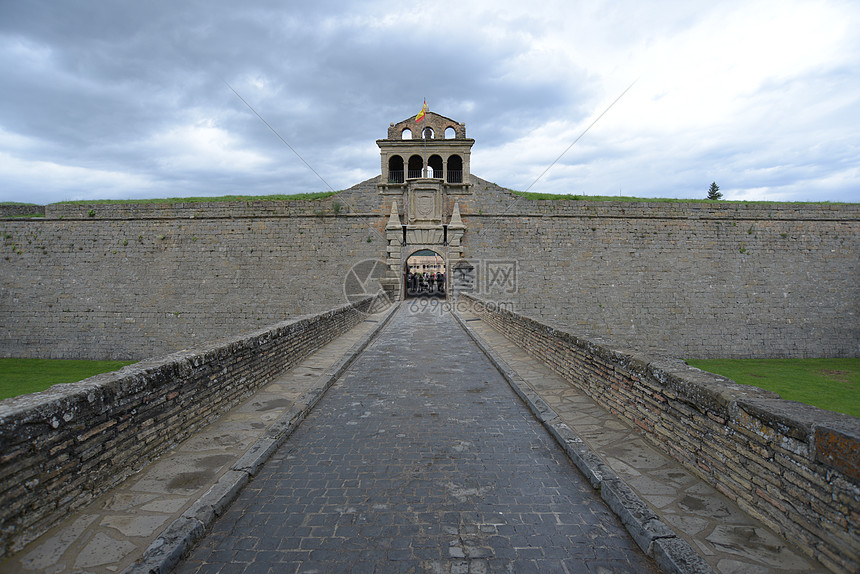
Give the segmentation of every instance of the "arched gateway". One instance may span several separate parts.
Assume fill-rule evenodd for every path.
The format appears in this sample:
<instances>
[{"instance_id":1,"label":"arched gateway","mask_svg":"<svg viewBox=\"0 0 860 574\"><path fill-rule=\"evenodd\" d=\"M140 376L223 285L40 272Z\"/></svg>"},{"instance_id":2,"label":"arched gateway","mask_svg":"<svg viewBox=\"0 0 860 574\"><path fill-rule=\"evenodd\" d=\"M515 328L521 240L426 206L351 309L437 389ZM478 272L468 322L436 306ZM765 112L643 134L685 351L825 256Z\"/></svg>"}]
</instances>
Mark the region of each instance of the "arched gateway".
<instances>
[{"instance_id":1,"label":"arched gateway","mask_svg":"<svg viewBox=\"0 0 860 574\"><path fill-rule=\"evenodd\" d=\"M463 258L461 239L466 230L460 215L458 198L472 194L470 178L470 150L475 141L465 137L465 124L428 111L419 122L413 117L389 126L387 139L376 140L381 152L382 177L377 187L378 193L390 197L391 213L386 227L388 279L382 282L384 287L401 298L422 293L445 297L451 292L451 277L447 270L455 267ZM446 268L441 281L435 276L432 290L428 279L425 287L415 286L422 281L409 283L409 258L425 251L430 252L443 261ZM421 138L409 139L403 136L407 134L421 134Z\"/></svg>"},{"instance_id":2,"label":"arched gateway","mask_svg":"<svg viewBox=\"0 0 860 574\"><path fill-rule=\"evenodd\" d=\"M444 256L435 251L428 249L422 249L414 252L407 257L403 272L404 294L406 298L413 297L447 297L447 269Z\"/></svg>"}]
</instances>

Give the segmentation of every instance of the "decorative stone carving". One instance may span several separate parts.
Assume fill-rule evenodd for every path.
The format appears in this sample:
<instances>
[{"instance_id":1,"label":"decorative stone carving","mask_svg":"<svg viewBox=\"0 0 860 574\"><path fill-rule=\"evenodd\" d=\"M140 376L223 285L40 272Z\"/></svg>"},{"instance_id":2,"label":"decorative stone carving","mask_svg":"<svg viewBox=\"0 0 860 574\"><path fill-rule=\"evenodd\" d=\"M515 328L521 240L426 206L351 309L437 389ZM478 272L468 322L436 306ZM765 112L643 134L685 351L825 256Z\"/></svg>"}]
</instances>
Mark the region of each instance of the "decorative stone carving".
<instances>
[{"instance_id":1,"label":"decorative stone carving","mask_svg":"<svg viewBox=\"0 0 860 574\"><path fill-rule=\"evenodd\" d=\"M407 192L409 209L407 223L411 225L413 224L426 223L441 224L443 216L442 209L443 203L442 192L439 184L433 181L419 180L413 186L412 184Z\"/></svg>"},{"instance_id":2,"label":"decorative stone carving","mask_svg":"<svg viewBox=\"0 0 860 574\"><path fill-rule=\"evenodd\" d=\"M422 245L429 246L433 245L444 246L444 230L441 225L430 228L407 228L406 239L407 245Z\"/></svg>"},{"instance_id":3,"label":"decorative stone carving","mask_svg":"<svg viewBox=\"0 0 860 574\"><path fill-rule=\"evenodd\" d=\"M395 300L399 298L400 285L399 276L399 269L401 265L403 239L403 227L399 215L396 201L392 201L390 216L385 228L387 243L386 264L388 268L386 276L379 280L382 287L388 295L390 299Z\"/></svg>"}]
</instances>

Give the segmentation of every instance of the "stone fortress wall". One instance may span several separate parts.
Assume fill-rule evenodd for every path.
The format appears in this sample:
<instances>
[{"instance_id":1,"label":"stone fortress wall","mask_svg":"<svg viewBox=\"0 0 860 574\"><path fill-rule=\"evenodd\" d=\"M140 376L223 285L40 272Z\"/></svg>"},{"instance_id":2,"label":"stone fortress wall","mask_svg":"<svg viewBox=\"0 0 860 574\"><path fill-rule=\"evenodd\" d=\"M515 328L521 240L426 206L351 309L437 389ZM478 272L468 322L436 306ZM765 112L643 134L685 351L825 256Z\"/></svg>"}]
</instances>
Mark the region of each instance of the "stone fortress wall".
<instances>
[{"instance_id":1,"label":"stone fortress wall","mask_svg":"<svg viewBox=\"0 0 860 574\"><path fill-rule=\"evenodd\" d=\"M683 357L773 357L860 356L860 204L816 204L655 203L527 200L472 175L472 194L457 198L466 228L463 238L465 257L475 266L475 288L480 296L509 304L517 313L622 347ZM297 315L321 311L344 302L343 276L358 260L386 258L385 226L391 199L376 193L376 177L323 200L165 204L49 205L44 219L0 218L0 356L61 358L138 359L186 348L207 340L255 329Z\"/></svg>"},{"instance_id":2,"label":"stone fortress wall","mask_svg":"<svg viewBox=\"0 0 860 574\"><path fill-rule=\"evenodd\" d=\"M253 330L298 315L323 311L347 302L341 285L344 272L353 261L377 257L385 242L376 229L379 218L348 214L331 200L324 201L187 204L178 206L138 205L70 205L48 206L46 219L0 220L0 323L0 356L13 357L111 359L140 359L188 348L209 340Z\"/></svg>"},{"instance_id":3,"label":"stone fortress wall","mask_svg":"<svg viewBox=\"0 0 860 574\"><path fill-rule=\"evenodd\" d=\"M41 206L30 204L8 204L0 204L0 218L13 217L44 217L45 213L45 206Z\"/></svg>"}]
</instances>

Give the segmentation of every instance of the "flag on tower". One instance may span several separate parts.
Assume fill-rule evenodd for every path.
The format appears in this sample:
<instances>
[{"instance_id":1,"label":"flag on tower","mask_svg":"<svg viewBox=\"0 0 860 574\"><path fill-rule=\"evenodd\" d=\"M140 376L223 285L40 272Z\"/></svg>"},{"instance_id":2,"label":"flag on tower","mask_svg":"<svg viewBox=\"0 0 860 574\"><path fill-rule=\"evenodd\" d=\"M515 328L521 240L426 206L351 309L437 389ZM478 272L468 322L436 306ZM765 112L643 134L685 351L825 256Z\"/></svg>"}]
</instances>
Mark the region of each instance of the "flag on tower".
<instances>
[{"instance_id":1,"label":"flag on tower","mask_svg":"<svg viewBox=\"0 0 860 574\"><path fill-rule=\"evenodd\" d=\"M427 110L427 107L426 100L425 98L421 111L416 115L415 120L417 122L421 122L424 118L426 114Z\"/></svg>"}]
</instances>

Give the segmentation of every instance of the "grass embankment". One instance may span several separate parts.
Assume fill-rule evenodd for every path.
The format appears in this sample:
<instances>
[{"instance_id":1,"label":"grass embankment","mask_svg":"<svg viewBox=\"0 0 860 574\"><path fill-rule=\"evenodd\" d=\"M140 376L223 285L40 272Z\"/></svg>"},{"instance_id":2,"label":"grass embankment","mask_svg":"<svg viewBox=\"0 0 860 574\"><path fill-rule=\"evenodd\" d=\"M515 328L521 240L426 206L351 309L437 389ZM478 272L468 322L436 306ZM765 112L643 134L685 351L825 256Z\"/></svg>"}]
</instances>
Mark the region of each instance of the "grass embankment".
<instances>
[{"instance_id":1,"label":"grass embankment","mask_svg":"<svg viewBox=\"0 0 860 574\"><path fill-rule=\"evenodd\" d=\"M784 399L798 401L824 409L860 417L860 358L847 358L845 359L746 359L742 360L726 359L687 360L688 364L706 371L726 376L738 383L754 386L776 392Z\"/></svg>"},{"instance_id":2,"label":"grass embankment","mask_svg":"<svg viewBox=\"0 0 860 574\"><path fill-rule=\"evenodd\" d=\"M237 201L251 201L313 200L323 199L339 193L338 191L295 194L291 195L281 194L258 196L249 195L245 196L231 195L212 197L185 197L138 199L105 199L62 201L56 203L81 205L98 204L164 204ZM556 194L517 191L512 190L507 190L528 200L562 200L597 201L652 202L687 203L774 204L786 203L805 204L829 204L834 203L841 204L850 202L839 202L821 201L813 202L795 201L791 202L779 201L714 200L690 198L657 198L651 197ZM24 205L12 202L3 202L7 204Z\"/></svg>"},{"instance_id":3,"label":"grass embankment","mask_svg":"<svg viewBox=\"0 0 860 574\"><path fill-rule=\"evenodd\" d=\"M322 199L334 195L339 192L325 192L309 193L289 195L283 194L260 196L244 196L230 195L214 197L157 198L151 199L117 199L65 201L57 203L64 204L86 205L95 204L165 204L188 203L215 202L240 201L270 201L293 200L309 200Z\"/></svg>"},{"instance_id":4,"label":"grass embankment","mask_svg":"<svg viewBox=\"0 0 860 574\"><path fill-rule=\"evenodd\" d=\"M719 201L700 199L647 198L643 198L630 196L594 196L586 195L554 194L530 192L525 192L510 190L515 194L529 200L566 200L589 201L614 201L637 202L682 202L699 203L703 202L724 203L724 201Z\"/></svg>"},{"instance_id":5,"label":"grass embankment","mask_svg":"<svg viewBox=\"0 0 860 574\"><path fill-rule=\"evenodd\" d=\"M786 203L799 204L815 204L848 203L840 202L818 201L814 202L792 201L755 201L733 200L715 200L688 198L651 198L627 196L604 196L553 194L508 190L515 194L529 200L566 200L589 201L607 201L640 202L679 203L703 203L726 204L782 204Z\"/></svg>"},{"instance_id":6,"label":"grass embankment","mask_svg":"<svg viewBox=\"0 0 860 574\"><path fill-rule=\"evenodd\" d=\"M70 360L22 359L0 358L0 400L20 395L33 393L45 390L54 384L76 382L97 374L113 371L136 361L104 361Z\"/></svg>"}]
</instances>

